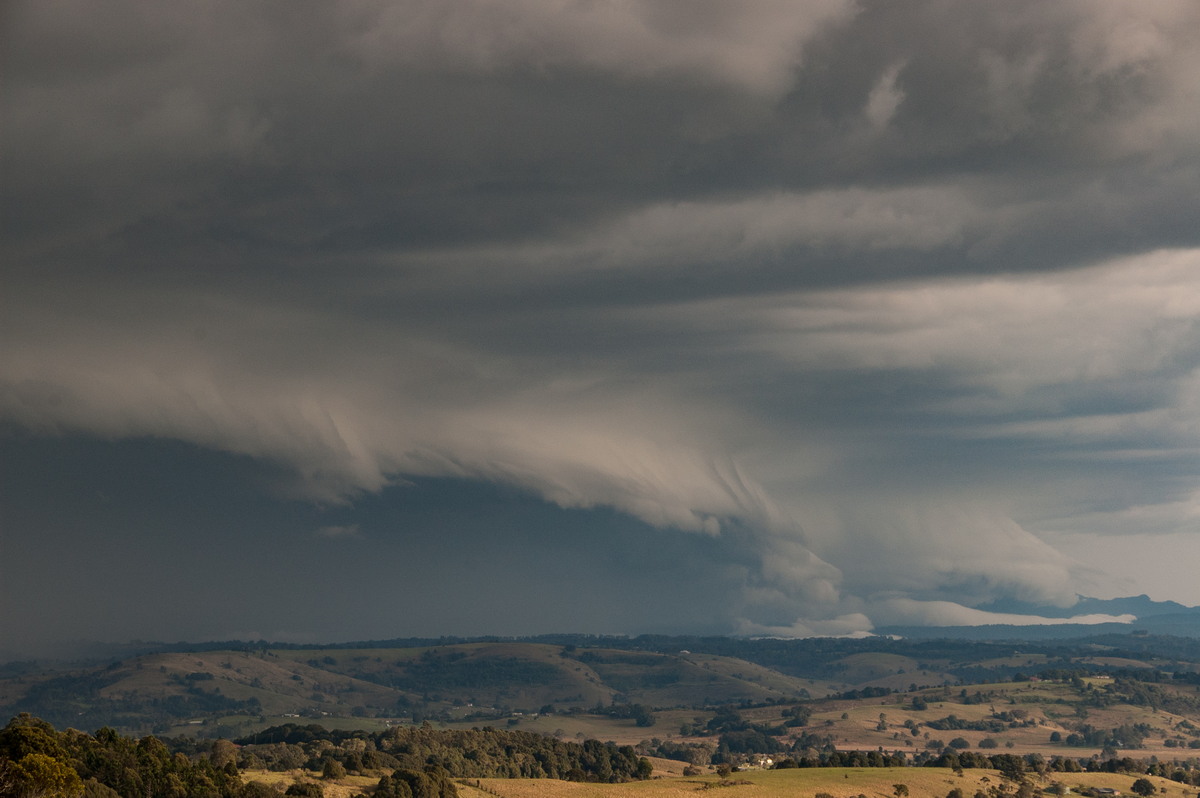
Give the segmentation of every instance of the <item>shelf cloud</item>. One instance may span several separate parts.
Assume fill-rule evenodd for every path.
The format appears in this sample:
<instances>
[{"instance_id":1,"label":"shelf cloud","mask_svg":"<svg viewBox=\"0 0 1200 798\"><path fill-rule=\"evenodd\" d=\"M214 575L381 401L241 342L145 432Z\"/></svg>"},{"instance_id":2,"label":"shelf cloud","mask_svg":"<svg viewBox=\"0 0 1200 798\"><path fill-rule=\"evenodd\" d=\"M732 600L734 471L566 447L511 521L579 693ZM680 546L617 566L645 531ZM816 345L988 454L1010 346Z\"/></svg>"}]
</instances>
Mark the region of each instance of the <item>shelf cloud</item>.
<instances>
[{"instance_id":1,"label":"shelf cloud","mask_svg":"<svg viewBox=\"0 0 1200 798\"><path fill-rule=\"evenodd\" d=\"M646 603L576 616L601 631L700 629L780 634L856 634L890 623L1017 623L977 608L1002 597L1069 608L1079 593L1145 592L1200 604L1193 585L1153 580L1147 566L1101 558L1105 539L1139 536L1187 547L1195 530L1200 295L1198 13L1193 3L793 3L491 2L211 3L186 8L62 2L13 5L3 16L0 220L0 439L31 462L74 441L141 442L181 465L217 455L257 474L238 536L273 542L293 520L309 545L357 547L380 563L399 536L434 574L450 573L456 548L512 540L512 552L551 545L555 563L589 551L597 581L666 602L656 618ZM100 534L54 476L30 486L18 462L3 472L12 566L36 575L45 534L69 542ZM127 533L161 541L137 556L145 567L217 530L163 521L188 513L186 484L145 497L156 519L128 517ZM657 576L594 555L605 535L626 548L657 541L673 553ZM76 633L64 606L3 628L15 640ZM439 516L416 521L411 499L432 483L463 491ZM489 631L466 604L429 617L448 633ZM363 621L362 637L415 629L400 610ZM283 609L265 609L236 628L297 628ZM571 619L532 609L519 631L542 631ZM479 570L499 606L534 606ZM544 511L477 493L482 484L544 504ZM98 634L173 634L163 620ZM688 600L695 573L710 581L711 605ZM174 636L221 634L197 615ZM324 621L301 635L339 635ZM88 475L95 453L69 467Z\"/></svg>"}]
</instances>

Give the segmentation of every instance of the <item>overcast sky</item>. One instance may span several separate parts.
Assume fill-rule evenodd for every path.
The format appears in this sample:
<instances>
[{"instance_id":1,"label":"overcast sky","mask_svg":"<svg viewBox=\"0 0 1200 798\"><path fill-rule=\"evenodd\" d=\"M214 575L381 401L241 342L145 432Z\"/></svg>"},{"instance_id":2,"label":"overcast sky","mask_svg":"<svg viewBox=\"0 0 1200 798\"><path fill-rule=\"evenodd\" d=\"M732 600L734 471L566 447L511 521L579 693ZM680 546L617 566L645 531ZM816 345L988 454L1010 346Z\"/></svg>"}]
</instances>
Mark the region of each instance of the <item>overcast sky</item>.
<instances>
[{"instance_id":1,"label":"overcast sky","mask_svg":"<svg viewBox=\"0 0 1200 798\"><path fill-rule=\"evenodd\" d=\"M1011 619L975 609L1007 598L1067 608L1076 597L1140 594L1200 605L1200 173L1200 7L1193 0L1013 2L821 0L383 0L167 3L45 0L5 4L0 20L0 654L20 655L66 640L265 638L324 641L423 635L674 632L844 634L893 623L976 623Z\"/></svg>"}]
</instances>

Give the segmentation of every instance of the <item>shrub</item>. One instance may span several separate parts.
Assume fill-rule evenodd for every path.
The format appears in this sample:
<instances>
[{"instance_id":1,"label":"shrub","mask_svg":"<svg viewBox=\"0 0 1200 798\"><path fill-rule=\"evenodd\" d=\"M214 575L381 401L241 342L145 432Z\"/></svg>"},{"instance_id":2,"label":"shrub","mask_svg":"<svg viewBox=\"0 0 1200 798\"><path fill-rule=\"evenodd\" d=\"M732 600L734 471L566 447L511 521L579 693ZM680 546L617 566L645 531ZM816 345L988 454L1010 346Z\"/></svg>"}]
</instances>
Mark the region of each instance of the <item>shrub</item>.
<instances>
[{"instance_id":1,"label":"shrub","mask_svg":"<svg viewBox=\"0 0 1200 798\"><path fill-rule=\"evenodd\" d=\"M284 795L295 796L302 798L324 798L324 791L320 784L308 782L295 782L287 788Z\"/></svg>"}]
</instances>

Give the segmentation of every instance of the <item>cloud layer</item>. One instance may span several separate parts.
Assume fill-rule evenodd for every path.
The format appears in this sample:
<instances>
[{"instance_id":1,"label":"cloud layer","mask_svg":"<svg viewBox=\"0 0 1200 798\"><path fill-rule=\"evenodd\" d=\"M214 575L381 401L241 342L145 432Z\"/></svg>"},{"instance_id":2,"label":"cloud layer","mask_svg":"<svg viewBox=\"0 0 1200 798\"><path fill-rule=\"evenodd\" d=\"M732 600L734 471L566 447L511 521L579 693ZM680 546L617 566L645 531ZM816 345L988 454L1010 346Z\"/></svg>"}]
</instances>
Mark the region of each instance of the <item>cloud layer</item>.
<instances>
[{"instance_id":1,"label":"cloud layer","mask_svg":"<svg viewBox=\"0 0 1200 798\"><path fill-rule=\"evenodd\" d=\"M513 486L563 508L613 508L653 527L725 539L749 553L741 584L728 595L745 628L850 634L880 623L980 619L973 607L1002 596L1069 605L1076 594L1121 585L1063 545L1101 535L1188 535L1195 531L1200 290L1198 12L1192 3L783 3L356 2L337 5L214 2L185 10L122 2L102 9L66 0L15 6L4 19L2 250L0 420L45 435L171 439L279 465L295 475L289 495L343 505L412 479L445 477ZM365 534L352 522L319 526L318 537L354 542ZM1162 596L1197 601L1189 586L1167 586Z\"/></svg>"}]
</instances>

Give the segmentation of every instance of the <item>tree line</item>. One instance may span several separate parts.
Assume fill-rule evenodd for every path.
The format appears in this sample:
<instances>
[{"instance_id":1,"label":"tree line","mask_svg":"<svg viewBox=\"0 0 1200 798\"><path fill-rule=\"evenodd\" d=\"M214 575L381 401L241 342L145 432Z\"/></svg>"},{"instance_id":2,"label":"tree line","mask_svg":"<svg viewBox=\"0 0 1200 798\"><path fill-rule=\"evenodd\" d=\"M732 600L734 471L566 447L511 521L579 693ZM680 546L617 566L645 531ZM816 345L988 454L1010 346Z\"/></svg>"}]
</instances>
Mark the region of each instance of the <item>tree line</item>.
<instances>
[{"instance_id":1,"label":"tree line","mask_svg":"<svg viewBox=\"0 0 1200 798\"><path fill-rule=\"evenodd\" d=\"M348 772L384 774L372 794L378 798L455 798L454 778L545 778L599 782L619 782L649 778L652 768L630 747L596 741L568 742L528 732L496 729L440 730L429 727L399 727L375 734L360 732L330 732L316 725L275 727L236 744L224 739L206 743L190 738L125 737L105 726L91 735L71 728L61 732L45 721L22 712L0 730L0 797L15 798L274 798L278 793L260 783L243 781L242 771L253 768L318 770L325 779L344 777ZM295 784L289 794L319 798L320 784Z\"/></svg>"}]
</instances>

